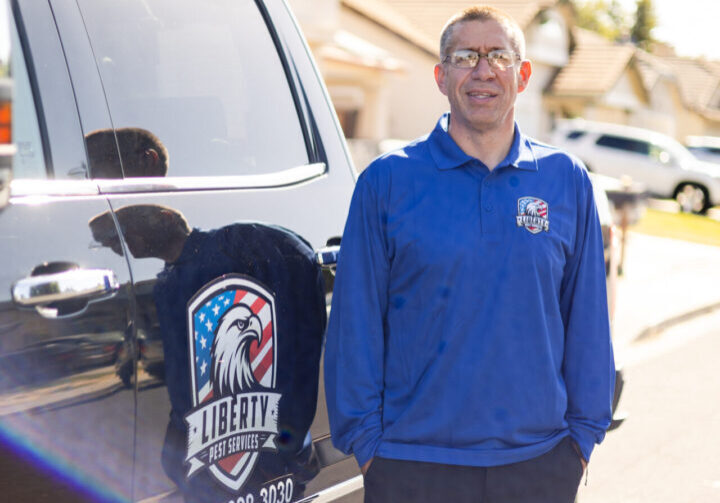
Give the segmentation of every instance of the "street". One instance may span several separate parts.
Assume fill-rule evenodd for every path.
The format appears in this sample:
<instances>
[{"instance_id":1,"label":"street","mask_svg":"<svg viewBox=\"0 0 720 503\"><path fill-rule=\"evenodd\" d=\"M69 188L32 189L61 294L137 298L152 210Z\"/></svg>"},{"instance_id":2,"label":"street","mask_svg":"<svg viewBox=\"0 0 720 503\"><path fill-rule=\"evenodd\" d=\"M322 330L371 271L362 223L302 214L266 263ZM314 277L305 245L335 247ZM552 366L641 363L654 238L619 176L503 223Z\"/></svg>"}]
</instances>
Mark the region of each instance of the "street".
<instances>
[{"instance_id":1,"label":"street","mask_svg":"<svg viewBox=\"0 0 720 503\"><path fill-rule=\"evenodd\" d=\"M645 337L666 327L673 322L679 322L707 307L720 306L720 266L720 247L698 244L685 241L656 237L630 232L628 236L623 276L618 279L613 336L617 352L622 353L635 339Z\"/></svg>"},{"instance_id":2,"label":"street","mask_svg":"<svg viewBox=\"0 0 720 503\"><path fill-rule=\"evenodd\" d=\"M720 429L720 375L717 364L720 353L720 310L667 330L661 335L632 344L626 352L625 378L626 384L620 408L630 413L628 419L616 430L608 434L604 442L595 450L589 466L588 486L582 484L577 498L580 503L639 503L720 502L720 441L717 434Z\"/></svg>"},{"instance_id":3,"label":"street","mask_svg":"<svg viewBox=\"0 0 720 503\"><path fill-rule=\"evenodd\" d=\"M720 502L720 441L717 433L720 428L720 375L717 371L717 356L720 352L720 261L720 248L632 233L628 237L625 274L618 283L614 338L617 361L624 366L625 386L619 408L630 415L620 427L607 435L605 441L595 450L589 466L587 485L584 478L578 494L579 503Z\"/></svg>"}]
</instances>

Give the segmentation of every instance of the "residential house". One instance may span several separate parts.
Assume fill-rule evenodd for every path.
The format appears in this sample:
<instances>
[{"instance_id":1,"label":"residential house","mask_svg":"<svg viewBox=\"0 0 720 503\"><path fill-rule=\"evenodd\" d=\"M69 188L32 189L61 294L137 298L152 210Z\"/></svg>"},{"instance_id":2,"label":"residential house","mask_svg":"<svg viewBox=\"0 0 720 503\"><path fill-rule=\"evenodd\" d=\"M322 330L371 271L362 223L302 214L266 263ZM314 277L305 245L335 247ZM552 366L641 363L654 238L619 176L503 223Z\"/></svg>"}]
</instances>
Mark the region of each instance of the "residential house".
<instances>
[{"instance_id":1,"label":"residential house","mask_svg":"<svg viewBox=\"0 0 720 503\"><path fill-rule=\"evenodd\" d=\"M673 56L660 57L662 63L668 66L676 77L679 85L682 103L675 109L675 118L677 123L676 138L682 141L689 135L720 136L720 62L716 62Z\"/></svg>"},{"instance_id":2,"label":"residential house","mask_svg":"<svg viewBox=\"0 0 720 503\"><path fill-rule=\"evenodd\" d=\"M651 54L632 45L615 43L587 30L573 28L574 47L568 65L561 70L550 87L547 98L548 105L561 117L582 117L592 120L625 124L655 130L682 140L689 135L720 135L720 63L675 56L671 48L659 47L656 53Z\"/></svg>"},{"instance_id":3,"label":"residential house","mask_svg":"<svg viewBox=\"0 0 720 503\"><path fill-rule=\"evenodd\" d=\"M654 66L650 66L647 61L650 57L640 56L637 48L629 44L616 44L592 32L578 28L573 28L574 47L568 63L557 75L549 89L547 99L549 105L558 117L581 117L591 120L617 123L649 128L672 134L674 126L672 101L677 98L673 95L673 81Z\"/></svg>"}]
</instances>

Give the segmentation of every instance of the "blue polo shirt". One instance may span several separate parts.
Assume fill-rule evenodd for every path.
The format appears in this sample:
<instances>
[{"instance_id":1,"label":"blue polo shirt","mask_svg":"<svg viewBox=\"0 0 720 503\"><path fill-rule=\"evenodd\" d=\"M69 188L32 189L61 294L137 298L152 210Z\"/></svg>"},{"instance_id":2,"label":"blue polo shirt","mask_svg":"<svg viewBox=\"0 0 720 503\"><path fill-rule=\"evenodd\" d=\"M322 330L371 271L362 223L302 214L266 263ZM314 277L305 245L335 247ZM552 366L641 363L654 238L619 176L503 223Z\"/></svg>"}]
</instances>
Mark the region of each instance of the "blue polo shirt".
<instances>
[{"instance_id":1,"label":"blue polo shirt","mask_svg":"<svg viewBox=\"0 0 720 503\"><path fill-rule=\"evenodd\" d=\"M358 179L342 241L327 337L324 369L327 402L333 443L342 451L354 454L361 465L373 456L461 465L492 466L522 461L546 453L568 434L578 443L586 460L609 426L614 385L614 364L608 320L602 238L590 180L580 161L566 153L526 137L515 126L514 141L506 158L493 171L461 150L447 132L448 115L444 115L429 135L374 161Z\"/></svg>"}]
</instances>

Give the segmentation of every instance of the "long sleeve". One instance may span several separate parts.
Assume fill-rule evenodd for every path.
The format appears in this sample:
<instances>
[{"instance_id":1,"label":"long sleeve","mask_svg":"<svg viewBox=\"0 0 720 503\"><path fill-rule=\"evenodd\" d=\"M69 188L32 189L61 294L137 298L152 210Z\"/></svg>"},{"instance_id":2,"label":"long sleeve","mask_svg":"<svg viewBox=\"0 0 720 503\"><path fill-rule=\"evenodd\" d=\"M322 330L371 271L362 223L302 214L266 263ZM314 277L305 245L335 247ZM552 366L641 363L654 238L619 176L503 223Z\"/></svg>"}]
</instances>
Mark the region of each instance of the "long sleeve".
<instances>
[{"instance_id":1,"label":"long sleeve","mask_svg":"<svg viewBox=\"0 0 720 503\"><path fill-rule=\"evenodd\" d=\"M348 218L342 239L327 335L324 366L325 386L331 432L334 445L346 454L353 453L361 466L375 454L382 434L382 405L384 342L384 321L387 307L389 263L385 230L387 214L366 169L359 179L352 200Z\"/></svg>"},{"instance_id":2,"label":"long sleeve","mask_svg":"<svg viewBox=\"0 0 720 503\"><path fill-rule=\"evenodd\" d=\"M561 290L560 304L565 330L565 351L563 363L563 371L568 397L567 419L572 437L578 443L585 459L589 459L595 444L601 442L611 421L615 371L608 315L602 236L591 184L585 169L577 168L576 183L578 207L577 230L573 250L566 263Z\"/></svg>"}]
</instances>

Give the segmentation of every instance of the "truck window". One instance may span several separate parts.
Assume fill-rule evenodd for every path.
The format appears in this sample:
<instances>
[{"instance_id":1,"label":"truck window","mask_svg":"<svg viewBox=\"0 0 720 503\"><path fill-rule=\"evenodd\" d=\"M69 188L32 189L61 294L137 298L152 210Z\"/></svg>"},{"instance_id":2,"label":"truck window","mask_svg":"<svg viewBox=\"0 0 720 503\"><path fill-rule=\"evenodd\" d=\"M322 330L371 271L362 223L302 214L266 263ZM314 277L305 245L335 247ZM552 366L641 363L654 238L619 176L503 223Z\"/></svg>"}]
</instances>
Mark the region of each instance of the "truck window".
<instances>
[{"instance_id":1,"label":"truck window","mask_svg":"<svg viewBox=\"0 0 720 503\"><path fill-rule=\"evenodd\" d=\"M165 170L147 173L129 166L144 166L141 162L123 162L124 177L145 176L207 176L248 175L272 173L309 163L303 133L286 74L265 20L255 3L230 0L199 2L183 0L80 0L79 4L85 21L107 98L122 157L132 154L132 147L123 147L124 137L131 145L136 134L145 135L148 131L167 155ZM90 142L101 143L107 131L85 132L90 151ZM91 174L95 177L121 178L121 173L93 172L91 155Z\"/></svg>"}]
</instances>

